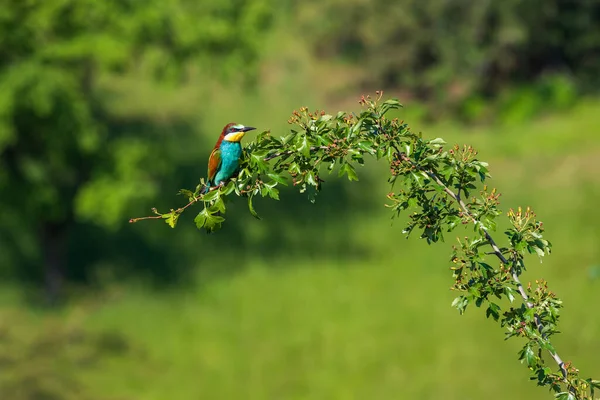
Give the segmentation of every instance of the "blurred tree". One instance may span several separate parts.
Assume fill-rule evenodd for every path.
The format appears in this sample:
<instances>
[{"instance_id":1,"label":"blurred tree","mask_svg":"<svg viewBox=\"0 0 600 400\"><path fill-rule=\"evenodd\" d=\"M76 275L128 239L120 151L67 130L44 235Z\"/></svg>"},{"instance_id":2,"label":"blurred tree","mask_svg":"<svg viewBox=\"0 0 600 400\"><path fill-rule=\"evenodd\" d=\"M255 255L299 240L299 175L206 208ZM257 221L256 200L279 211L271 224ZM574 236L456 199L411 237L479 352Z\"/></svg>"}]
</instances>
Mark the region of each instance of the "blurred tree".
<instances>
[{"instance_id":1,"label":"blurred tree","mask_svg":"<svg viewBox=\"0 0 600 400\"><path fill-rule=\"evenodd\" d=\"M210 73L217 78L241 76L250 81L255 74L261 32L268 28L270 17L269 0L250 1L238 0L219 1L153 0L142 2L127 0L0 0L0 206L3 214L0 238L4 272L45 278L49 300L57 299L64 278L69 237L75 222L90 221L106 230L118 226L129 203L156 195L157 184L153 176L170 170L169 160L183 153L177 147L185 147L185 136L179 137L175 147L168 133L185 133L197 110L202 88L180 89Z\"/></svg>"},{"instance_id":2,"label":"blurred tree","mask_svg":"<svg viewBox=\"0 0 600 400\"><path fill-rule=\"evenodd\" d=\"M394 2L355 0L336 0L320 1L295 1L295 16L320 58L342 58L363 66L367 72L361 84L368 87L400 88L420 98L455 104L472 95L494 96L509 85L528 83L549 73L561 72L573 77L581 90L597 90L600 86L597 71L600 65L600 3L596 0L567 1L559 0L502 1L486 0L476 2L465 0L406 0Z\"/></svg>"}]
</instances>

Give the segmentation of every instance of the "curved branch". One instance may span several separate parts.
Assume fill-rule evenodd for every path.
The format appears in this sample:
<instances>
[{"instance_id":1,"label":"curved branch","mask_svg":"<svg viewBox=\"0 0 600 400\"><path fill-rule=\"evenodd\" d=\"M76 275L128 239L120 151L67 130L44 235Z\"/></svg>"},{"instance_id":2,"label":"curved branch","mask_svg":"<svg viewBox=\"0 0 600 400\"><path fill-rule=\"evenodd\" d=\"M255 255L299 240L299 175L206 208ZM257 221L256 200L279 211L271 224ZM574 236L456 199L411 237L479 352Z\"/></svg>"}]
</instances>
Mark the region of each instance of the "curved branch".
<instances>
[{"instance_id":1,"label":"curved branch","mask_svg":"<svg viewBox=\"0 0 600 400\"><path fill-rule=\"evenodd\" d=\"M493 254L505 265L512 265L505 257L493 238L485 227L473 215L459 195L446 186L440 178L436 174L429 170L424 169L415 163L407 156L401 152L397 152L401 160L409 163L427 177L431 179L445 191L451 198L455 200L465 215L469 217L473 223L477 225L481 228L486 239L493 250ZM511 275L524 302L529 309L533 309L534 307L529 298L516 272L512 271ZM558 353L547 350L558 366L566 382L568 377L568 373L564 363ZM534 320L536 327L542 338L546 339L547 335L543 332L544 326L541 321L537 312L534 316Z\"/></svg>"}]
</instances>

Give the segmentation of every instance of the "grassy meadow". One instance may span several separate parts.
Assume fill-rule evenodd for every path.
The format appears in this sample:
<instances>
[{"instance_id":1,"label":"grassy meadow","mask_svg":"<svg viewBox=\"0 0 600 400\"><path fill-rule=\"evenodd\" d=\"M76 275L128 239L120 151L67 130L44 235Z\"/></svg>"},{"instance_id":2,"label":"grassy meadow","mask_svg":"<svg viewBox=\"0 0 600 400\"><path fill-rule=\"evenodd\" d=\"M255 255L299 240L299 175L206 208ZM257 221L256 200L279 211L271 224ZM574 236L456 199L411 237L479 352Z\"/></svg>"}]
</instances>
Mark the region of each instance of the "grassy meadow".
<instances>
[{"instance_id":1,"label":"grassy meadow","mask_svg":"<svg viewBox=\"0 0 600 400\"><path fill-rule=\"evenodd\" d=\"M143 284L112 284L95 295L87 294L81 301L50 314L28 307L17 293L4 290L1 328L25 336L54 329L82 329L86 332L97 332L118 351L103 353L91 366L84 364L69 341L58 343L47 360L47 369L64 368L79 380L78 398L169 400L208 399L460 399L547 398L551 395L528 380L528 370L517 361L518 339L504 342L502 329L472 305L462 317L450 305L454 296L450 290L449 247L460 230L447 237L445 243L429 246L413 237L407 240L402 236L402 219L392 220L384 205L387 188L385 166L370 162L360 172L361 182L339 182L332 175L316 203L302 206L303 218L278 222L267 201L256 206L264 221L249 219L243 202L235 203L235 213L255 235L256 241L270 240L255 252L222 239L216 248L213 236L199 235L195 244L204 265L184 289L155 291ZM583 101L572 110L515 126L464 128L450 122L427 126L417 121L411 125L429 137L443 137L450 143L470 143L480 150L480 158L490 162L493 183L502 193L502 208L531 205L546 225L546 236L554 245L552 254L541 263L531 255L523 281L545 278L564 303L560 335L554 341L560 354L580 367L585 376L600 376L600 315L593 310L600 300L599 254L600 220L597 204L600 186L596 173L600 161L599 102ZM299 194L285 191L278 209L295 214L297 202L285 203ZM267 114L275 121L285 121L287 104L283 100ZM161 224L148 222L145 228L159 230L165 235L178 235ZM254 124L258 114L250 107L239 119ZM222 121L219 115L204 124L215 129ZM338 209L347 200L339 197L349 197L354 205L348 210ZM313 235L314 247L303 248L306 235ZM339 185L333 194L327 194L329 183ZM405 112L410 122L410 105ZM217 235L229 235L226 228ZM501 230L495 236L502 242Z\"/></svg>"}]
</instances>

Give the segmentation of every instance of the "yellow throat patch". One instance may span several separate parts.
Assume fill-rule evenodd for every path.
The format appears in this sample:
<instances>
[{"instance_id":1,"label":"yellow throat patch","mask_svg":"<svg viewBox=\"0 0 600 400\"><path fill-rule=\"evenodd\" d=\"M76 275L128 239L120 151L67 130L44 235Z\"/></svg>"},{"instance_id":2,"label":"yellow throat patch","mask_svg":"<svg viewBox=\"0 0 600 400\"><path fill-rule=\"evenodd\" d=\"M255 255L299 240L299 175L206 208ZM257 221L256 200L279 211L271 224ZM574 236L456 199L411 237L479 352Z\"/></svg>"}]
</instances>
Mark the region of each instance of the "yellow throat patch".
<instances>
[{"instance_id":1,"label":"yellow throat patch","mask_svg":"<svg viewBox=\"0 0 600 400\"><path fill-rule=\"evenodd\" d=\"M226 135L223 140L231 142L240 142L241 140L244 136L246 132L233 132Z\"/></svg>"}]
</instances>

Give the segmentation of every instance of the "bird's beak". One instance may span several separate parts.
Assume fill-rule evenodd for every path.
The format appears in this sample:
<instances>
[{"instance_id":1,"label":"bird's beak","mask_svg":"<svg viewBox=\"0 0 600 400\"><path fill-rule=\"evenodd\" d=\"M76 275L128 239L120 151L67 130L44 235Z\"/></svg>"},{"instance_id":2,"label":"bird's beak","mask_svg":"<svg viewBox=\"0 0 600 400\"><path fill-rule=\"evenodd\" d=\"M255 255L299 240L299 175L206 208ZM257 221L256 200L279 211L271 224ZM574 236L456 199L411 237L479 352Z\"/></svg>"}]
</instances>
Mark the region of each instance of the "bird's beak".
<instances>
[{"instance_id":1,"label":"bird's beak","mask_svg":"<svg viewBox=\"0 0 600 400\"><path fill-rule=\"evenodd\" d=\"M251 131L251 130L255 130L257 128L251 127L245 127L240 131L244 132Z\"/></svg>"}]
</instances>

